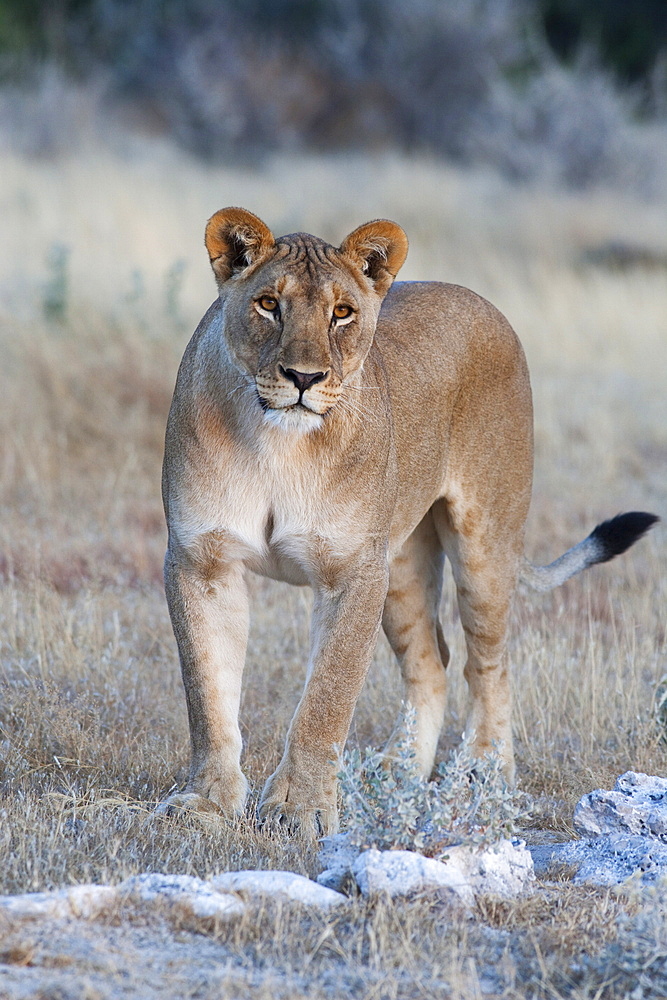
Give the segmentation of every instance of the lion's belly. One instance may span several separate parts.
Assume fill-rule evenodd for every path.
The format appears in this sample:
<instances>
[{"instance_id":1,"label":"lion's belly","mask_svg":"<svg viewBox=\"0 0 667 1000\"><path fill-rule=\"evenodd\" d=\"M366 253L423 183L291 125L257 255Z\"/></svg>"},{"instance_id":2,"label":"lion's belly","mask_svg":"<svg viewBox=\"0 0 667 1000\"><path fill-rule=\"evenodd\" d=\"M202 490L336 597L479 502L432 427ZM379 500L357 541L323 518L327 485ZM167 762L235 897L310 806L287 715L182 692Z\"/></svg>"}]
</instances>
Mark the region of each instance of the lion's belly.
<instances>
[{"instance_id":1,"label":"lion's belly","mask_svg":"<svg viewBox=\"0 0 667 1000\"><path fill-rule=\"evenodd\" d=\"M275 550L269 550L264 555L250 558L247 562L248 568L256 574L276 580L298 586L305 586L311 583L308 572L300 563L282 553Z\"/></svg>"}]
</instances>

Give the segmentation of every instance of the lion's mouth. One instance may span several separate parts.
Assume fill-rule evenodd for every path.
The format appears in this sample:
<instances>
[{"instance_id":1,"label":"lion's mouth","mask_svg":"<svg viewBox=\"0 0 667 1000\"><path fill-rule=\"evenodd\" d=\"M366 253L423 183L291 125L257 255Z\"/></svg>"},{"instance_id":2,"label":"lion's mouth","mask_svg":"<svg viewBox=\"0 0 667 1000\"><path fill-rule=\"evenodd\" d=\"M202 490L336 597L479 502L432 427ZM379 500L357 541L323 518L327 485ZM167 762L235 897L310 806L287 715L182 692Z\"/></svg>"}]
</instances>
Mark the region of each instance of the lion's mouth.
<instances>
[{"instance_id":1,"label":"lion's mouth","mask_svg":"<svg viewBox=\"0 0 667 1000\"><path fill-rule=\"evenodd\" d=\"M302 412L321 417L326 416L327 412L321 413L306 404L302 398L295 402L285 405L274 405L265 398L257 391L257 397L260 405L264 413L274 412L274 414L291 412L296 413Z\"/></svg>"}]
</instances>

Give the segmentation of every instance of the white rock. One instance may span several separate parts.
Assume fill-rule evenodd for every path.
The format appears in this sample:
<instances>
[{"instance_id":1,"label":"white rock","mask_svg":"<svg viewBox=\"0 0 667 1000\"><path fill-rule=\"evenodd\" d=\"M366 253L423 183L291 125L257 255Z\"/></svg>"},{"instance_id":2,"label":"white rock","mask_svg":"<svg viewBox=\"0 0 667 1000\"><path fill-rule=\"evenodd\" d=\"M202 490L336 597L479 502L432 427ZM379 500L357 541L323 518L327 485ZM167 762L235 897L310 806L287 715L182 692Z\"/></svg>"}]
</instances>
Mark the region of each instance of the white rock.
<instances>
[{"instance_id":1,"label":"white rock","mask_svg":"<svg viewBox=\"0 0 667 1000\"><path fill-rule=\"evenodd\" d=\"M72 916L85 919L93 919L108 910L110 906L118 900L119 896L118 888L111 886L91 884L87 885L75 886L66 890Z\"/></svg>"},{"instance_id":2,"label":"white rock","mask_svg":"<svg viewBox=\"0 0 667 1000\"><path fill-rule=\"evenodd\" d=\"M667 779L629 771L619 777L612 791L598 789L587 794L579 802L574 813L574 824L579 833L587 837L595 837L622 832L628 832L638 835L648 835L660 838L667 835Z\"/></svg>"},{"instance_id":3,"label":"white rock","mask_svg":"<svg viewBox=\"0 0 667 1000\"><path fill-rule=\"evenodd\" d=\"M372 849L362 852L353 864L352 871L361 892L366 897L387 893L392 898L414 892L438 888L449 889L463 904L470 905L474 904L474 894L469 881L458 867L428 858L415 852L402 850L392 851L380 851Z\"/></svg>"},{"instance_id":4,"label":"white rock","mask_svg":"<svg viewBox=\"0 0 667 1000\"><path fill-rule=\"evenodd\" d=\"M321 838L318 859L324 869L317 877L316 881L321 885L339 892L343 892L350 887L350 882L354 885L352 870L353 864L361 852L361 848L350 843L350 833L339 833Z\"/></svg>"},{"instance_id":5,"label":"white rock","mask_svg":"<svg viewBox=\"0 0 667 1000\"><path fill-rule=\"evenodd\" d=\"M664 879L667 868L667 779L629 771L619 777L612 790L595 790L582 797L574 812L574 824L584 839L566 843L532 848L532 854L541 874L548 874L552 865L565 864L574 866L573 881L578 884L609 885L621 884L630 878L648 884Z\"/></svg>"},{"instance_id":6,"label":"white rock","mask_svg":"<svg viewBox=\"0 0 667 1000\"><path fill-rule=\"evenodd\" d=\"M357 846L351 842L350 833L338 833L321 838L318 855L320 862L325 869L343 869L350 870L354 862L363 849Z\"/></svg>"},{"instance_id":7,"label":"white rock","mask_svg":"<svg viewBox=\"0 0 667 1000\"><path fill-rule=\"evenodd\" d=\"M145 873L128 879L118 887L123 896L144 901L163 900L186 916L227 919L239 916L244 912L245 906L237 897L214 888L210 883L192 876L155 873Z\"/></svg>"},{"instance_id":8,"label":"white rock","mask_svg":"<svg viewBox=\"0 0 667 1000\"><path fill-rule=\"evenodd\" d=\"M216 893L210 896L203 894L198 894L186 903L180 904L184 910L189 910L194 917L203 918L229 919L240 917L245 911L245 905L233 895L225 893Z\"/></svg>"},{"instance_id":9,"label":"white rock","mask_svg":"<svg viewBox=\"0 0 667 1000\"><path fill-rule=\"evenodd\" d=\"M72 915L66 892L36 892L11 896L0 897L0 911L19 919L26 919L40 917L64 918Z\"/></svg>"},{"instance_id":10,"label":"white rock","mask_svg":"<svg viewBox=\"0 0 667 1000\"><path fill-rule=\"evenodd\" d=\"M352 870L363 896L386 893L392 897L434 888L446 888L451 890L467 905L473 904L475 895L491 894L511 899L526 890L535 877L532 858L524 843L504 840L491 847L483 850L461 845L450 848L446 857L438 861L410 851L381 851L373 850L363 852L353 864Z\"/></svg>"},{"instance_id":11,"label":"white rock","mask_svg":"<svg viewBox=\"0 0 667 1000\"><path fill-rule=\"evenodd\" d=\"M346 891L352 878L351 869L327 869L317 875L316 882L323 887L330 889L340 894L347 894Z\"/></svg>"},{"instance_id":12,"label":"white rock","mask_svg":"<svg viewBox=\"0 0 667 1000\"><path fill-rule=\"evenodd\" d=\"M523 841L505 839L490 847L482 850L460 845L448 849L446 864L455 865L468 880L475 895L491 894L505 898L513 898L526 890L535 879L533 860L531 855Z\"/></svg>"},{"instance_id":13,"label":"white rock","mask_svg":"<svg viewBox=\"0 0 667 1000\"><path fill-rule=\"evenodd\" d=\"M537 872L542 876L548 876L551 868L560 865L573 866L572 881L576 884L584 884L605 886L619 885L632 878L644 884L652 884L664 878L667 873L667 845L655 837L636 835L625 832L531 848L531 852Z\"/></svg>"},{"instance_id":14,"label":"white rock","mask_svg":"<svg viewBox=\"0 0 667 1000\"><path fill-rule=\"evenodd\" d=\"M49 892L40 892L0 897L0 911L19 919L43 918L64 919L75 917L91 919L103 912L118 898L118 891L114 887L97 885L82 885Z\"/></svg>"},{"instance_id":15,"label":"white rock","mask_svg":"<svg viewBox=\"0 0 667 1000\"><path fill-rule=\"evenodd\" d=\"M280 897L323 909L328 909L345 903L348 899L344 895L293 872L268 870L260 871L245 870L237 872L230 872L215 876L210 882L219 891L238 892L253 896L263 895Z\"/></svg>"}]
</instances>

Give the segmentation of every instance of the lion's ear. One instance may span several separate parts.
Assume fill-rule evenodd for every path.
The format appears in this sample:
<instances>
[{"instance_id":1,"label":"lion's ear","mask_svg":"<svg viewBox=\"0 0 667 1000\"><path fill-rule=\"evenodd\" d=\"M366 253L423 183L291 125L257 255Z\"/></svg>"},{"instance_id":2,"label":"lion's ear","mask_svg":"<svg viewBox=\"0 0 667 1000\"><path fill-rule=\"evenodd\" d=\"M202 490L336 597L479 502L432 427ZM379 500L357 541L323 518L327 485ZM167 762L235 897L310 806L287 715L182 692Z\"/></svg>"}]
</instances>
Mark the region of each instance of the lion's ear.
<instances>
[{"instance_id":1,"label":"lion's ear","mask_svg":"<svg viewBox=\"0 0 667 1000\"><path fill-rule=\"evenodd\" d=\"M221 285L234 274L246 268L268 254L275 247L275 240L270 230L258 217L244 209L231 207L219 211L209 219L205 232L205 243L217 283Z\"/></svg>"},{"instance_id":2,"label":"lion's ear","mask_svg":"<svg viewBox=\"0 0 667 1000\"><path fill-rule=\"evenodd\" d=\"M404 262L408 251L408 239L402 228L390 220L376 220L358 227L341 244L340 251L357 265L373 282L378 293L385 295Z\"/></svg>"}]
</instances>

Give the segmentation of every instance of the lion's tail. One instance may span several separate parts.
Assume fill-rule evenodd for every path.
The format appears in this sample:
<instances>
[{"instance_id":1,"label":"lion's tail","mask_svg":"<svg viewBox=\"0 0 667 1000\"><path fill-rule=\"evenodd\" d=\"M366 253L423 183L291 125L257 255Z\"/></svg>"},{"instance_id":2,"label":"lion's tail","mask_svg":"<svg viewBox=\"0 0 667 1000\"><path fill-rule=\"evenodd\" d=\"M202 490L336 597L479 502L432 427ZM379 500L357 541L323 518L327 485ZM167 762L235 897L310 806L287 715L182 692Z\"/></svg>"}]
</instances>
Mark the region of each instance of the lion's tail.
<instances>
[{"instance_id":1,"label":"lion's tail","mask_svg":"<svg viewBox=\"0 0 667 1000\"><path fill-rule=\"evenodd\" d=\"M525 560L521 570L520 580L534 590L541 591L548 591L558 586L576 574L593 565L607 561L624 552L643 536L659 519L656 515L644 512L634 511L621 514L598 525L587 538L567 551L547 566L536 566Z\"/></svg>"}]
</instances>

